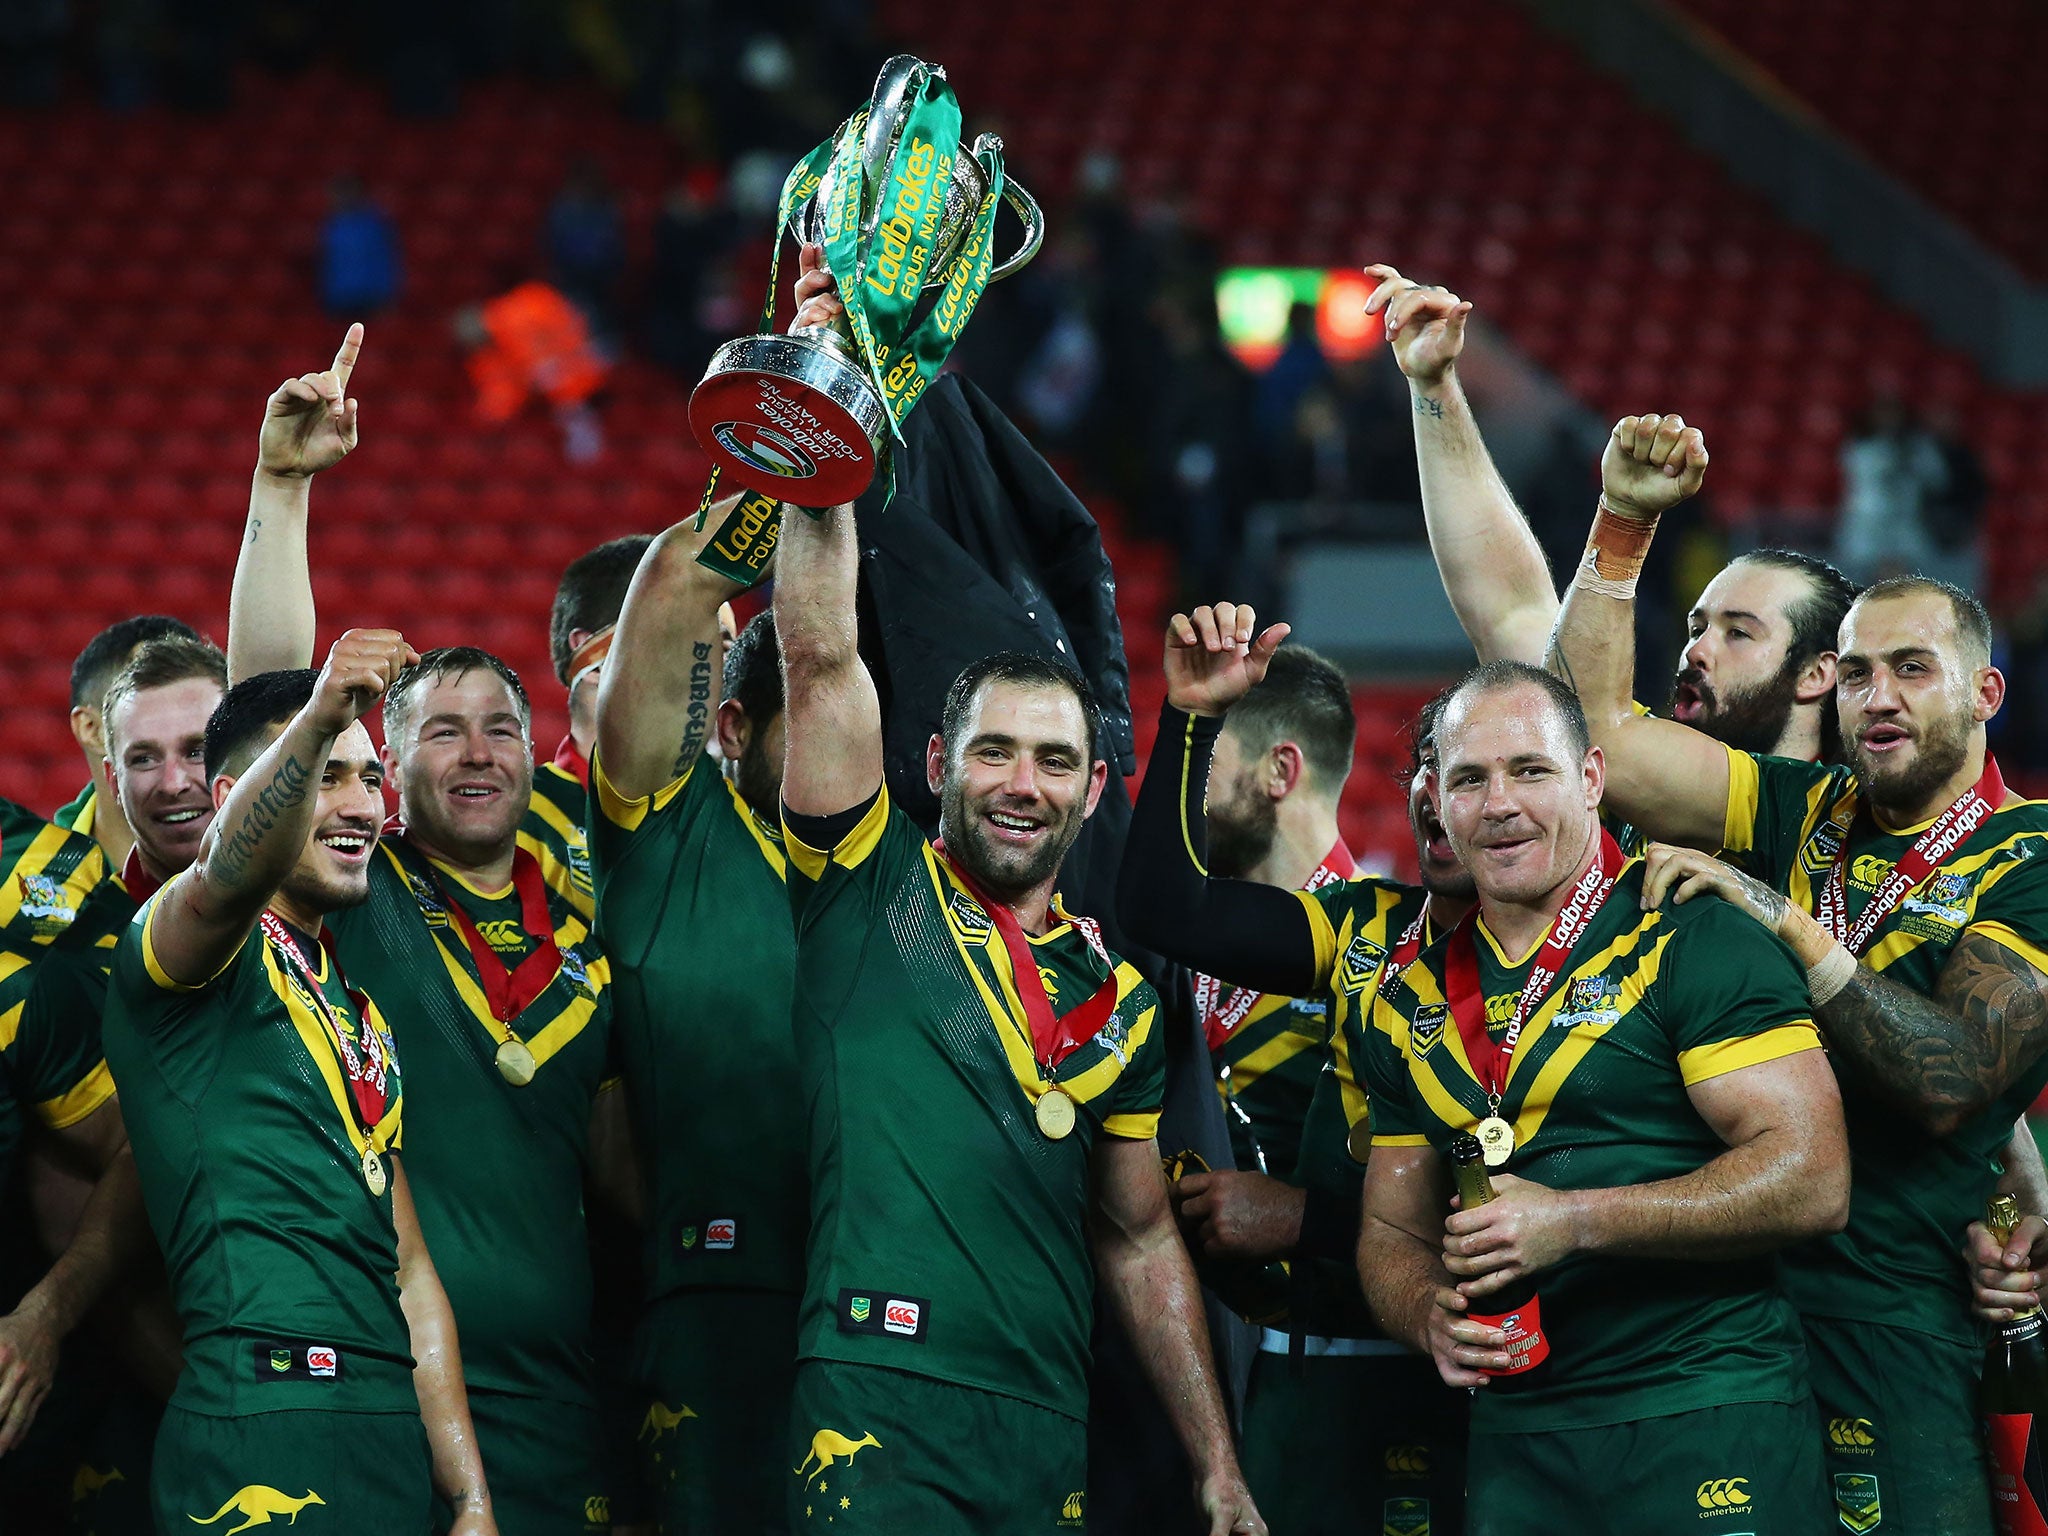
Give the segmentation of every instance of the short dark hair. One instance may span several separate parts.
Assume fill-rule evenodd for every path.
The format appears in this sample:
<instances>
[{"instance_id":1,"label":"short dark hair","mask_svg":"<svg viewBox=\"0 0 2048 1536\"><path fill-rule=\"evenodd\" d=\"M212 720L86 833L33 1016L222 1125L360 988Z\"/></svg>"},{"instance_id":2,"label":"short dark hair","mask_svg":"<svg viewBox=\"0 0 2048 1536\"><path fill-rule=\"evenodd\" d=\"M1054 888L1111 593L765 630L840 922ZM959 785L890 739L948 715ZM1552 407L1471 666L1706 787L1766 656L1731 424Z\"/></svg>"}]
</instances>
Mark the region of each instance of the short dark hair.
<instances>
[{"instance_id":1,"label":"short dark hair","mask_svg":"<svg viewBox=\"0 0 2048 1536\"><path fill-rule=\"evenodd\" d=\"M1409 751L1408 767L1402 781L1405 785L1421 770L1425 753L1433 753L1436 728L1443 711L1456 687L1454 685L1439 692L1421 706L1408 729Z\"/></svg>"},{"instance_id":2,"label":"short dark hair","mask_svg":"<svg viewBox=\"0 0 2048 1536\"><path fill-rule=\"evenodd\" d=\"M567 686L574 648L568 638L576 630L598 631L616 623L635 573L652 539L652 535L635 534L605 542L571 562L563 574L554 599L550 621L551 662L558 680Z\"/></svg>"},{"instance_id":3,"label":"short dark hair","mask_svg":"<svg viewBox=\"0 0 2048 1536\"><path fill-rule=\"evenodd\" d=\"M1089 769L1100 756L1098 741L1101 731L1101 709L1093 689L1079 671L1062 662L1033 653L1004 650L985 657L967 666L950 685L941 711L940 736L949 752L960 741L974 697L985 683L996 682L1032 687L1065 689L1075 695L1083 711Z\"/></svg>"},{"instance_id":4,"label":"short dark hair","mask_svg":"<svg viewBox=\"0 0 2048 1536\"><path fill-rule=\"evenodd\" d=\"M228 686L227 661L220 649L204 638L174 634L144 642L105 690L101 706L103 719L110 721L116 705L126 698L148 690L190 680L212 681L225 692Z\"/></svg>"},{"instance_id":5,"label":"short dark hair","mask_svg":"<svg viewBox=\"0 0 2048 1536\"><path fill-rule=\"evenodd\" d=\"M1340 790L1351 771L1356 740L1356 718L1346 677L1331 661L1303 645L1284 645L1271 657L1266 674L1228 713L1227 727L1248 751L1258 753L1289 739L1298 745L1318 785L1334 793Z\"/></svg>"},{"instance_id":6,"label":"short dark hair","mask_svg":"<svg viewBox=\"0 0 2048 1536\"><path fill-rule=\"evenodd\" d=\"M1901 575L1881 580L1864 589L1857 599L1859 603L1926 592L1936 593L1946 598L1950 605L1954 623L1959 635L1979 656L1981 664L1989 664L1994 641L1992 621L1983 603L1971 593L1951 583L1922 575Z\"/></svg>"},{"instance_id":7,"label":"short dark hair","mask_svg":"<svg viewBox=\"0 0 2048 1536\"><path fill-rule=\"evenodd\" d=\"M206 722L204 765L209 783L224 774L240 775L267 747L277 728L284 726L313 696L320 673L314 668L271 671L249 677L231 686Z\"/></svg>"},{"instance_id":8,"label":"short dark hair","mask_svg":"<svg viewBox=\"0 0 2048 1536\"><path fill-rule=\"evenodd\" d=\"M198 632L181 620L167 615L144 615L121 620L97 633L77 655L70 673L70 706L101 707L109 686L139 647L150 641L171 637L199 640Z\"/></svg>"},{"instance_id":9,"label":"short dark hair","mask_svg":"<svg viewBox=\"0 0 2048 1536\"><path fill-rule=\"evenodd\" d=\"M507 683L516 700L523 727L531 733L531 702L517 672L496 655L473 645L436 648L422 655L418 662L402 670L387 691L383 700L384 739L394 750L405 733L418 689L430 680L457 678L473 670L489 671Z\"/></svg>"},{"instance_id":10,"label":"short dark hair","mask_svg":"<svg viewBox=\"0 0 2048 1536\"><path fill-rule=\"evenodd\" d=\"M1841 623L1859 594L1855 583L1831 562L1808 553L1779 547L1767 547L1738 556L1731 564L1742 563L1793 572L1807 578L1808 594L1786 610L1793 631L1788 647L1788 663L1802 669L1823 654L1836 651Z\"/></svg>"},{"instance_id":11,"label":"short dark hair","mask_svg":"<svg viewBox=\"0 0 2048 1536\"><path fill-rule=\"evenodd\" d=\"M722 697L736 701L748 720L759 726L770 722L785 706L779 658L779 645L771 611L764 610L744 625L724 660L722 676Z\"/></svg>"},{"instance_id":12,"label":"short dark hair","mask_svg":"<svg viewBox=\"0 0 2048 1536\"><path fill-rule=\"evenodd\" d=\"M1452 704L1466 696L1492 694L1530 685L1541 690L1565 723L1576 754L1582 759L1591 747L1590 730L1581 701L1572 687L1542 668L1512 658L1497 658L1469 670L1444 697L1437 719L1438 725Z\"/></svg>"}]
</instances>

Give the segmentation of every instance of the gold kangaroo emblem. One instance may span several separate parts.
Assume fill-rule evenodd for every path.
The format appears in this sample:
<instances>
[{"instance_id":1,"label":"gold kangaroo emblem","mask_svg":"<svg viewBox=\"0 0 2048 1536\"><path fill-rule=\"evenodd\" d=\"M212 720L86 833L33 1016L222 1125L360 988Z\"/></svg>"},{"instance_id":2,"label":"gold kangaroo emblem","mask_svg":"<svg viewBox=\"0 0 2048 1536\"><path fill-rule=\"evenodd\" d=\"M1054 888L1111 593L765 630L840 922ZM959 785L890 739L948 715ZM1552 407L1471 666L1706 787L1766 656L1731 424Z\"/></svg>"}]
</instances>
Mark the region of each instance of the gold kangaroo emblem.
<instances>
[{"instance_id":1,"label":"gold kangaroo emblem","mask_svg":"<svg viewBox=\"0 0 2048 1536\"><path fill-rule=\"evenodd\" d=\"M237 1492L211 1517L188 1516L192 1523L206 1525L217 1523L232 1511L245 1516L242 1524L227 1529L221 1536L233 1536L254 1526L267 1523L276 1515L286 1515L295 1526L297 1514L309 1505L324 1505L324 1500L310 1488L303 1498L294 1498L268 1486L250 1485Z\"/></svg>"},{"instance_id":2,"label":"gold kangaroo emblem","mask_svg":"<svg viewBox=\"0 0 2048 1536\"><path fill-rule=\"evenodd\" d=\"M682 1421L699 1417L687 1404L672 1410L659 1400L652 1402L643 1421L637 1440L657 1440L663 1435L675 1431Z\"/></svg>"},{"instance_id":3,"label":"gold kangaroo emblem","mask_svg":"<svg viewBox=\"0 0 2048 1536\"><path fill-rule=\"evenodd\" d=\"M74 1503L78 1503L98 1493L109 1484L126 1480L124 1474L116 1467L103 1473L88 1463L80 1463L74 1474L71 1497Z\"/></svg>"},{"instance_id":4,"label":"gold kangaroo emblem","mask_svg":"<svg viewBox=\"0 0 2048 1536\"><path fill-rule=\"evenodd\" d=\"M809 1454L793 1474L804 1478L807 1486L841 1459L850 1462L860 1449L872 1446L879 1448L880 1442L870 1434L865 1434L857 1441L829 1429L821 1429L814 1434Z\"/></svg>"}]
</instances>

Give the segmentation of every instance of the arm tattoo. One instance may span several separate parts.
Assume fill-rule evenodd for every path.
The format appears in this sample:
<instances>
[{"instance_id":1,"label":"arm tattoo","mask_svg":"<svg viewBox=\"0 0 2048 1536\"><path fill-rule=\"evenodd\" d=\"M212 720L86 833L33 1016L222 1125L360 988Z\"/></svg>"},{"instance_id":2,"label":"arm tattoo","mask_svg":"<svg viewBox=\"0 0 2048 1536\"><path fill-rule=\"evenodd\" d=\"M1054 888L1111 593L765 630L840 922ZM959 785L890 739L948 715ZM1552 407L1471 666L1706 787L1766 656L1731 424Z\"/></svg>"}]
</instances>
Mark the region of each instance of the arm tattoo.
<instances>
[{"instance_id":1,"label":"arm tattoo","mask_svg":"<svg viewBox=\"0 0 2048 1536\"><path fill-rule=\"evenodd\" d=\"M702 752L708 735L712 679L710 658L712 646L709 642L693 643L689 681L686 724L678 756L671 775L679 778Z\"/></svg>"},{"instance_id":2,"label":"arm tattoo","mask_svg":"<svg viewBox=\"0 0 2048 1536\"><path fill-rule=\"evenodd\" d=\"M258 536L262 523L260 518L250 518L246 542L252 545L258 540Z\"/></svg>"},{"instance_id":3,"label":"arm tattoo","mask_svg":"<svg viewBox=\"0 0 2048 1536\"><path fill-rule=\"evenodd\" d=\"M207 872L231 888L241 884L246 875L248 862L280 817L303 800L311 772L293 755L280 763L269 782L259 792L255 800L207 862Z\"/></svg>"},{"instance_id":4,"label":"arm tattoo","mask_svg":"<svg viewBox=\"0 0 2048 1536\"><path fill-rule=\"evenodd\" d=\"M1419 394L1412 395L1414 413L1418 415L1439 420L1444 417L1444 408L1442 402L1436 399Z\"/></svg>"},{"instance_id":5,"label":"arm tattoo","mask_svg":"<svg viewBox=\"0 0 2048 1536\"><path fill-rule=\"evenodd\" d=\"M1848 1065L1858 1079L1944 1134L1989 1105L2048 1044L2048 977L1991 938L1965 933L1945 965L1932 998L1919 995L1861 965L1848 987L1817 1012L1837 1061Z\"/></svg>"}]
</instances>

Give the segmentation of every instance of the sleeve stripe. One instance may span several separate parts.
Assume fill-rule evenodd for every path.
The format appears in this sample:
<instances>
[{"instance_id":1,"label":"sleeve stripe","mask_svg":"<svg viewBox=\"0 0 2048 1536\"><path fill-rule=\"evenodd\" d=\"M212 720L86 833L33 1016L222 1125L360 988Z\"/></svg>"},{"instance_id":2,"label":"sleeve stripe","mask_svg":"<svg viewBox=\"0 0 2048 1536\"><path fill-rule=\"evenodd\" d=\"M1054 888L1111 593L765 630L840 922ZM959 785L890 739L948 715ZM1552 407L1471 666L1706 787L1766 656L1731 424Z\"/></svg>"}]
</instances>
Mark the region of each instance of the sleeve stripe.
<instances>
[{"instance_id":1,"label":"sleeve stripe","mask_svg":"<svg viewBox=\"0 0 2048 1536\"><path fill-rule=\"evenodd\" d=\"M1818 1034L1811 1020L1799 1020L1751 1035L1681 1051L1677 1059L1683 1081L1689 1086L1742 1069L1822 1047Z\"/></svg>"},{"instance_id":2,"label":"sleeve stripe","mask_svg":"<svg viewBox=\"0 0 2048 1536\"><path fill-rule=\"evenodd\" d=\"M1756 757L1727 746L1729 780L1722 841L1724 852L1745 852L1753 849L1756 824L1760 813L1761 776Z\"/></svg>"},{"instance_id":3,"label":"sleeve stripe","mask_svg":"<svg viewBox=\"0 0 2048 1536\"><path fill-rule=\"evenodd\" d=\"M2040 972L2048 975L2048 953L2026 939L2004 922L1989 921L1969 925L1967 932L1983 935L2009 950Z\"/></svg>"},{"instance_id":4,"label":"sleeve stripe","mask_svg":"<svg viewBox=\"0 0 2048 1536\"><path fill-rule=\"evenodd\" d=\"M1129 1112L1110 1115L1105 1118L1103 1127L1106 1134L1127 1140L1144 1141L1155 1139L1161 1115L1159 1109L1145 1112Z\"/></svg>"},{"instance_id":5,"label":"sleeve stripe","mask_svg":"<svg viewBox=\"0 0 2048 1536\"><path fill-rule=\"evenodd\" d=\"M102 1057L81 1080L63 1094L41 1101L37 1106L38 1115L51 1129L64 1129L86 1118L114 1097L115 1085L106 1062Z\"/></svg>"},{"instance_id":6,"label":"sleeve stripe","mask_svg":"<svg viewBox=\"0 0 2048 1536\"><path fill-rule=\"evenodd\" d=\"M148 903L143 919L140 947L148 976L159 989L174 992L194 992L202 989L206 983L185 983L174 980L162 966L154 948L152 933L154 919L164 893L161 889ZM240 950L240 945L215 974L216 977L226 970Z\"/></svg>"},{"instance_id":7,"label":"sleeve stripe","mask_svg":"<svg viewBox=\"0 0 2048 1536\"><path fill-rule=\"evenodd\" d=\"M846 869L856 867L879 847L891 810L891 798L885 786L881 786L858 824L832 849L816 849L804 842L789 826L785 815L783 827L785 850L790 860L805 877L815 882L821 879L828 864L835 863Z\"/></svg>"},{"instance_id":8,"label":"sleeve stripe","mask_svg":"<svg viewBox=\"0 0 2048 1536\"><path fill-rule=\"evenodd\" d=\"M628 797L616 787L605 773L602 762L594 754L591 769L591 783L597 803L606 819L626 831L636 831L649 813L663 810L683 788L696 768L695 760L682 774L648 796Z\"/></svg>"},{"instance_id":9,"label":"sleeve stripe","mask_svg":"<svg viewBox=\"0 0 2048 1536\"><path fill-rule=\"evenodd\" d=\"M1377 1147L1426 1147L1430 1145L1427 1136L1419 1134L1375 1134L1372 1138L1372 1146Z\"/></svg>"}]
</instances>

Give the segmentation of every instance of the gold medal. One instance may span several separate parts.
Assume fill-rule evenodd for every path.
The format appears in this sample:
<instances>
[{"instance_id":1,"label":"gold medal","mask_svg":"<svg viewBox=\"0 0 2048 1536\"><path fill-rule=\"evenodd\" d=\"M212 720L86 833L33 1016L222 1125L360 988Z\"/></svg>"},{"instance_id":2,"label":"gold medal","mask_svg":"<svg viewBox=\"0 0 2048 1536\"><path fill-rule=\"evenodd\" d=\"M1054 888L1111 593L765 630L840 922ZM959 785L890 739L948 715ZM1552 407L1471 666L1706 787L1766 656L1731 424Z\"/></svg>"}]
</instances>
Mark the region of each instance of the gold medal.
<instances>
[{"instance_id":1,"label":"gold medal","mask_svg":"<svg viewBox=\"0 0 2048 1536\"><path fill-rule=\"evenodd\" d=\"M537 1072L536 1059L528 1046L517 1038L509 1038L498 1046L495 1056L495 1065L501 1076L512 1086L522 1087L531 1083Z\"/></svg>"},{"instance_id":2,"label":"gold medal","mask_svg":"<svg viewBox=\"0 0 2048 1536\"><path fill-rule=\"evenodd\" d=\"M1074 1101L1067 1093L1056 1087L1048 1087L1036 1101L1035 1116L1039 1128L1046 1137L1053 1140L1063 1139L1071 1133L1076 1123L1076 1109Z\"/></svg>"},{"instance_id":3,"label":"gold medal","mask_svg":"<svg viewBox=\"0 0 2048 1536\"><path fill-rule=\"evenodd\" d=\"M1516 1147L1515 1132L1508 1122L1496 1115L1490 1115L1477 1124L1473 1133L1481 1145L1485 1164L1489 1169L1505 1167Z\"/></svg>"},{"instance_id":4,"label":"gold medal","mask_svg":"<svg viewBox=\"0 0 2048 1536\"><path fill-rule=\"evenodd\" d=\"M1350 1127L1345 1144L1350 1157L1355 1163L1362 1164L1367 1163L1372 1138L1370 1129L1369 1116L1363 1116Z\"/></svg>"},{"instance_id":5,"label":"gold medal","mask_svg":"<svg viewBox=\"0 0 2048 1536\"><path fill-rule=\"evenodd\" d=\"M362 1172L367 1186L373 1197L382 1197L388 1188L389 1176L386 1167L374 1148L365 1148L362 1158Z\"/></svg>"}]
</instances>

